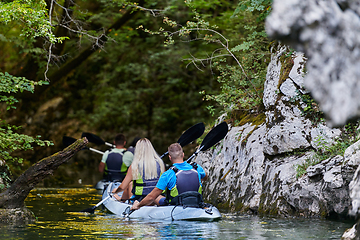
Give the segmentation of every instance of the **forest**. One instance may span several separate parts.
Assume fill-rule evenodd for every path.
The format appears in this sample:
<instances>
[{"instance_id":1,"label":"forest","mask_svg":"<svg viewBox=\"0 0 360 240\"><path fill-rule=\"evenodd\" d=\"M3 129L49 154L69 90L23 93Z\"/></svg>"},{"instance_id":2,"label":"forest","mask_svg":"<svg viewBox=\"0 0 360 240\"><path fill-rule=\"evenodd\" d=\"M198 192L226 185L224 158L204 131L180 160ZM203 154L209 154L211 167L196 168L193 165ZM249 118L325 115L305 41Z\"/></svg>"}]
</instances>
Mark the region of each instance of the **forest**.
<instances>
[{"instance_id":1,"label":"forest","mask_svg":"<svg viewBox=\"0 0 360 240\"><path fill-rule=\"evenodd\" d=\"M1 174L9 181L0 185L3 190L10 182L35 162L64 148L62 141L64 135L79 139L83 132L91 132L111 143L116 133L125 133L129 144L134 137L148 137L159 154L165 152L168 145L176 141L183 131L199 122L204 122L208 131L213 127L217 118L226 112L226 121L235 126L248 116L263 113L262 93L272 42L266 35L264 27L265 18L271 11L271 0L253 0L237 1L215 0L157 1L153 0L134 2L119 0L14 0L5 0L0 2L0 89L1 93L0 100L0 157L7 170ZM89 172L95 171L100 158L96 153L89 151L80 151L73 160L60 168L55 175L44 184L48 186L73 183L75 176L80 176L89 183L93 183L98 176L89 176ZM196 142L185 149L185 154L190 155L196 147ZM106 146L88 145L104 151Z\"/></svg>"}]
</instances>

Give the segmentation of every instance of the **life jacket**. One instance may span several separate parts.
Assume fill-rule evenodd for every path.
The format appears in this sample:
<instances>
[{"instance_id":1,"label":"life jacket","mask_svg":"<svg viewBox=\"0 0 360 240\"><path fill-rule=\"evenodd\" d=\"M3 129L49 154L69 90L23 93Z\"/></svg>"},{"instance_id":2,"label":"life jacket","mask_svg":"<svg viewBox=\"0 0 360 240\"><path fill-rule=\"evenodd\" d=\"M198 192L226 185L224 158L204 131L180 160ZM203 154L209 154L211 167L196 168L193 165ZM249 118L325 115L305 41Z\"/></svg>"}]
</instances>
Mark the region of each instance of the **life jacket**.
<instances>
[{"instance_id":1,"label":"life jacket","mask_svg":"<svg viewBox=\"0 0 360 240\"><path fill-rule=\"evenodd\" d=\"M196 205L202 203L202 186L201 186L197 170L197 166L196 163L192 163L193 168L189 170L180 170L173 166L169 168L175 172L176 178L176 183L174 187L170 190L166 188L166 199L169 204L174 205L183 205L183 197L186 198L188 197L196 199L194 203L189 204L191 205Z\"/></svg>"},{"instance_id":2,"label":"life jacket","mask_svg":"<svg viewBox=\"0 0 360 240\"><path fill-rule=\"evenodd\" d=\"M155 187L160 177L161 171L160 165L161 164L157 163L157 169L158 177L153 179L145 179L144 177L145 173L143 171L143 177L140 179L134 180L133 183L132 193L137 196L145 196L149 194Z\"/></svg>"},{"instance_id":3,"label":"life jacket","mask_svg":"<svg viewBox=\"0 0 360 240\"><path fill-rule=\"evenodd\" d=\"M126 150L132 153L133 155L135 151L135 147L131 146Z\"/></svg>"},{"instance_id":4,"label":"life jacket","mask_svg":"<svg viewBox=\"0 0 360 240\"><path fill-rule=\"evenodd\" d=\"M120 153L116 152L111 152L111 149L110 152L107 157L106 161L105 174L105 179L109 181L123 181L126 175L128 168L123 162L123 155L126 150Z\"/></svg>"}]
</instances>

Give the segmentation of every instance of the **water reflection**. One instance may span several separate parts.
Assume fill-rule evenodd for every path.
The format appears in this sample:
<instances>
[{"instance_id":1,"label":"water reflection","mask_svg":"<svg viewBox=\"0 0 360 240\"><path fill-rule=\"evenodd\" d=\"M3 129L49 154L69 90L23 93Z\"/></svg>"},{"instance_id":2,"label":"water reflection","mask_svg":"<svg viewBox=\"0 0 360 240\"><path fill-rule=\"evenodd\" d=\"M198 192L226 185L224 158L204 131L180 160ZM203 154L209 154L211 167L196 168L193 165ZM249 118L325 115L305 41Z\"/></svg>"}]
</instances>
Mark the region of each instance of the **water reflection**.
<instances>
[{"instance_id":1,"label":"water reflection","mask_svg":"<svg viewBox=\"0 0 360 240\"><path fill-rule=\"evenodd\" d=\"M258 239L340 239L343 232L353 224L320 220L261 218L254 216L240 216L228 214L224 214L222 220L215 222L183 221L160 221L130 220L109 213L101 207L97 208L94 214L82 213L81 210L93 206L101 200L101 193L90 187L85 188L49 189L34 189L26 200L26 205L34 212L38 219L35 223L19 226L0 226L0 238L7 239L128 239Z\"/></svg>"}]
</instances>

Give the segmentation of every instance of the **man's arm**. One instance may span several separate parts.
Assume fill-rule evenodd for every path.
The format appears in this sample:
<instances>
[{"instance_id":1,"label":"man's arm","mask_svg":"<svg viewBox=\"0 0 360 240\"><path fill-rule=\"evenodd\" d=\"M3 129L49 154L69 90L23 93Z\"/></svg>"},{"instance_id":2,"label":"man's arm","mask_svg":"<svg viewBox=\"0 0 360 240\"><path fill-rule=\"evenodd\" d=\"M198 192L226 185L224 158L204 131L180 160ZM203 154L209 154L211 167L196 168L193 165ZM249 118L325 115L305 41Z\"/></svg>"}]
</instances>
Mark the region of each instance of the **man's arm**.
<instances>
[{"instance_id":1,"label":"man's arm","mask_svg":"<svg viewBox=\"0 0 360 240\"><path fill-rule=\"evenodd\" d=\"M117 193L125 190L128 186L132 180L132 170L131 166L130 166L126 175L124 179L118 188L114 189L113 189L112 193Z\"/></svg>"},{"instance_id":2,"label":"man's arm","mask_svg":"<svg viewBox=\"0 0 360 240\"><path fill-rule=\"evenodd\" d=\"M134 155L133 154L133 153L129 151L125 151L125 153L123 155L123 163L128 167L130 166L133 160Z\"/></svg>"},{"instance_id":3,"label":"man's arm","mask_svg":"<svg viewBox=\"0 0 360 240\"><path fill-rule=\"evenodd\" d=\"M103 173L105 169L106 164L106 160L109 153L108 149L103 155L100 164L99 162L98 171L101 173Z\"/></svg>"},{"instance_id":4,"label":"man's arm","mask_svg":"<svg viewBox=\"0 0 360 240\"><path fill-rule=\"evenodd\" d=\"M207 173L205 171L205 177L204 177L200 180L205 181L206 181L208 177Z\"/></svg>"},{"instance_id":5,"label":"man's arm","mask_svg":"<svg viewBox=\"0 0 360 240\"><path fill-rule=\"evenodd\" d=\"M135 201L132 207L131 206L131 210L136 210L142 207L143 206L151 205L155 200L155 199L164 191L156 187L140 202Z\"/></svg>"},{"instance_id":6,"label":"man's arm","mask_svg":"<svg viewBox=\"0 0 360 240\"><path fill-rule=\"evenodd\" d=\"M208 177L208 176L204 169L198 164L197 163L198 169L198 171L200 175L201 179L201 181L206 181Z\"/></svg>"},{"instance_id":7,"label":"man's arm","mask_svg":"<svg viewBox=\"0 0 360 240\"><path fill-rule=\"evenodd\" d=\"M98 171L101 173L103 173L105 168L105 163L104 162L100 162L98 167Z\"/></svg>"}]
</instances>

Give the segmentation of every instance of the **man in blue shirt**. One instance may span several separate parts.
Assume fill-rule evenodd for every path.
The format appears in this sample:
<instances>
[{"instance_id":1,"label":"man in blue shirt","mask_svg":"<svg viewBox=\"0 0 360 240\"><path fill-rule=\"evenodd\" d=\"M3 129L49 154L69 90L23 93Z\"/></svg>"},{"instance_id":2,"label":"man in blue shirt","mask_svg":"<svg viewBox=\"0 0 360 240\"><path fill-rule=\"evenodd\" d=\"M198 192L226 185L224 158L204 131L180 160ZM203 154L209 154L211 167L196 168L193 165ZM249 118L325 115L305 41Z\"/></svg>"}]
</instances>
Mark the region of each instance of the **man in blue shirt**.
<instances>
[{"instance_id":1,"label":"man in blue shirt","mask_svg":"<svg viewBox=\"0 0 360 240\"><path fill-rule=\"evenodd\" d=\"M184 153L182 148L179 143L174 143L169 146L168 150L169 154L169 158L173 165L171 168L162 174L156 186L141 202L135 201L131 209L132 210L136 210L144 206L156 204L159 205L164 205L171 204L171 200L175 197L182 193L192 191L196 191L201 193L202 187L201 180L207 180L207 175L202 167L198 165L194 166L188 163L183 161ZM160 195L166 190L167 192L167 197Z\"/></svg>"}]
</instances>

